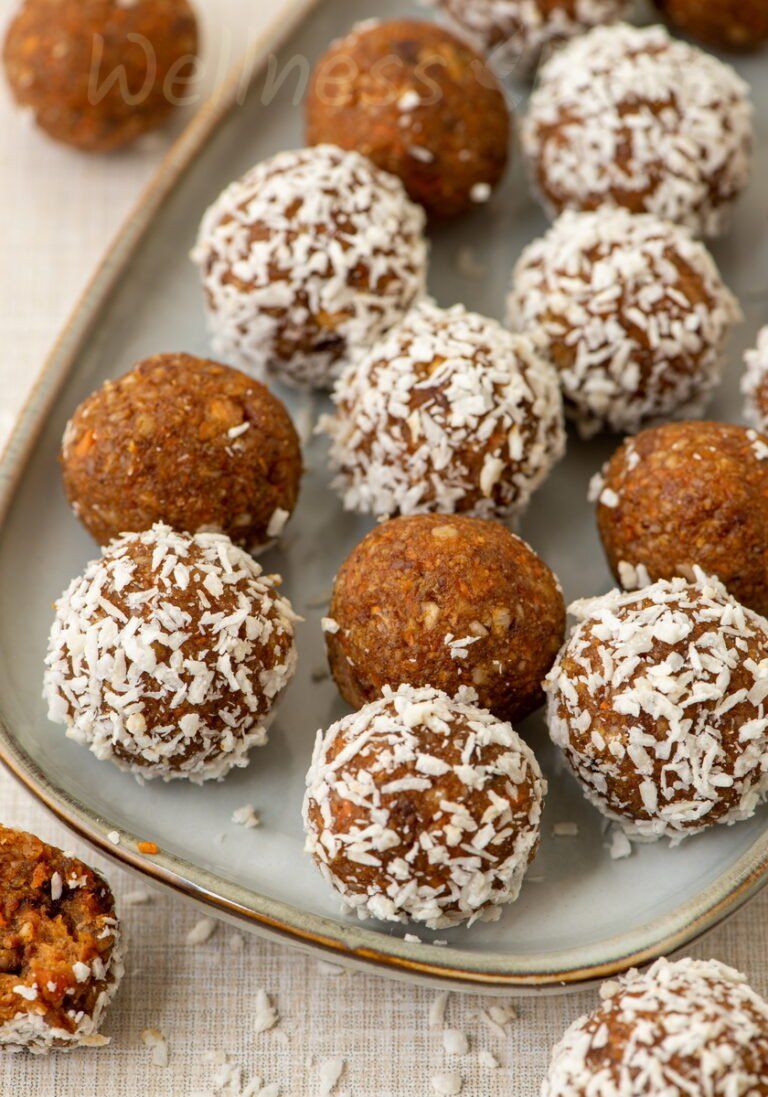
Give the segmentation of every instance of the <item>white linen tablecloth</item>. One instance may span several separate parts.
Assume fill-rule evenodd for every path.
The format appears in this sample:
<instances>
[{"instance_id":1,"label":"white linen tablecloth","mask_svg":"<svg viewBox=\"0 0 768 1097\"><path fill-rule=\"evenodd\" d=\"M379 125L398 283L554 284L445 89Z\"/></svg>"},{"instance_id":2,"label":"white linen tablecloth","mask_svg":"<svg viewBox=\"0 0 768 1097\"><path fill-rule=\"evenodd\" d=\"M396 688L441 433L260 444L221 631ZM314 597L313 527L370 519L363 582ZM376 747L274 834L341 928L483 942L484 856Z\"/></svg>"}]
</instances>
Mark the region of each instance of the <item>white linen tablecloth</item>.
<instances>
[{"instance_id":1,"label":"white linen tablecloth","mask_svg":"<svg viewBox=\"0 0 768 1097\"><path fill-rule=\"evenodd\" d=\"M437 993L364 975L339 973L302 955L219 926L206 942L195 945L185 939L201 915L168 894L153 893L78 843L4 773L0 771L0 819L77 852L104 871L114 887L128 937L127 974L104 1027L111 1046L45 1058L0 1054L0 1097L206 1097L213 1094L240 1095L257 1076L286 1097L320 1096L329 1059L344 1059L344 1070L334 1093L360 1097L412 1097L434 1093L430 1078L443 1072L459 1072L466 1097L531 1096L537 1093L550 1049L566 1025L595 1001L595 994L517 1000L518 1019L509 1021L503 1036L479 1015L499 1000L451 994L445 1022L469 1036L470 1052L462 1058L445 1054L440 1030L429 1028L429 1011ZM13 108L4 87L0 93L0 347L0 429L3 439L35 378L45 354L99 257L157 162L171 134L149 138L138 149L110 158L88 158L54 145L35 132ZM768 992L768 893L690 952L698 956L715 956L747 972L758 991ZM221 53L223 28L253 29L273 15L281 0L197 0L206 24L206 50ZM269 995L281 1018L271 1030L256 1034L259 988ZM167 1039L168 1065L157 1065L141 1034L149 1028ZM496 1070L482 1064L477 1053L485 1048L502 1064ZM13 7L12 0L0 0L0 18L4 24Z\"/></svg>"}]
</instances>

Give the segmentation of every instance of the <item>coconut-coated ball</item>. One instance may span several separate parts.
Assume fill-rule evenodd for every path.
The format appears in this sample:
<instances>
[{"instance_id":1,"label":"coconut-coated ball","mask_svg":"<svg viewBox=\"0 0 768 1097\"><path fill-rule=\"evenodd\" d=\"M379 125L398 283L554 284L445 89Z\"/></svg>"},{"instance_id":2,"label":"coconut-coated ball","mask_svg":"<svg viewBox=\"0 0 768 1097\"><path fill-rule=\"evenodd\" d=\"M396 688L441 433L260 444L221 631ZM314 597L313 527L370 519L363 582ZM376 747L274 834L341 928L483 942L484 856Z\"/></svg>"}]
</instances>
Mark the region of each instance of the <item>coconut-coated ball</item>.
<instances>
[{"instance_id":1,"label":"coconut-coated ball","mask_svg":"<svg viewBox=\"0 0 768 1097\"><path fill-rule=\"evenodd\" d=\"M223 777L234 767L245 767L251 747L263 745L275 705L295 671L294 616L290 603L276 592L279 577L264 575L256 562L221 533L181 534L159 524L145 532L128 534L114 541L70 585L58 601L49 640L44 689L51 720L66 725L68 737L88 747L101 761L106 759L142 778L189 779L196 783Z\"/></svg>"},{"instance_id":2,"label":"coconut-coated ball","mask_svg":"<svg viewBox=\"0 0 768 1097\"><path fill-rule=\"evenodd\" d=\"M223 360L260 375L267 373L293 386L329 389L343 367L386 335L426 292L427 249L423 211L408 199L400 181L359 154L328 145L281 153L263 162L226 189L204 215L192 255L202 279L213 346Z\"/></svg>"},{"instance_id":3,"label":"coconut-coated ball","mask_svg":"<svg viewBox=\"0 0 768 1097\"><path fill-rule=\"evenodd\" d=\"M512 728L478 707L462 692L454 699L432 688L416 689L404 685L395 690L386 687L379 699L333 725L325 734L319 732L308 778L303 810L308 850L328 883L361 918L421 923L430 928L498 918L501 906L517 899L526 870L538 847L545 783L533 753Z\"/></svg>"},{"instance_id":4,"label":"coconut-coated ball","mask_svg":"<svg viewBox=\"0 0 768 1097\"><path fill-rule=\"evenodd\" d=\"M616 591L569 607L578 621L547 679L549 734L562 751L585 794L600 812L621 824L628 833L647 838L669 837L675 842L715 824L731 824L751 817L768 790L768 621L740 605L717 580L707 578L697 569L693 583L683 579L661 580L634 593Z\"/></svg>"},{"instance_id":5,"label":"coconut-coated ball","mask_svg":"<svg viewBox=\"0 0 768 1097\"><path fill-rule=\"evenodd\" d=\"M554 1050L540 1097L662 1097L687 1097L694 1094L710 1097L732 1097L736 1094L760 1096L768 1091L768 1004L750 987L742 974L715 960L681 959L673 962L662 957L643 973L633 970L621 978L602 984L599 1006L572 1024Z\"/></svg>"}]
</instances>

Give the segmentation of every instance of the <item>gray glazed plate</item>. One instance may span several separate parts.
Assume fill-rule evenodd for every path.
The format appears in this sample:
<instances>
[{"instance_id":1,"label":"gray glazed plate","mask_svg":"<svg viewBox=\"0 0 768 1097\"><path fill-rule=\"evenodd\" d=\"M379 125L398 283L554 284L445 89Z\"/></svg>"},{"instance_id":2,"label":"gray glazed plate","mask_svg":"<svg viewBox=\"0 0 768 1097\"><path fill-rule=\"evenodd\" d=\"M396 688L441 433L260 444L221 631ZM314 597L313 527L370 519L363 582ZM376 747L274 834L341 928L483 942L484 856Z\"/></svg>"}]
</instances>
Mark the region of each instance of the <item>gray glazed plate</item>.
<instances>
[{"instance_id":1,"label":"gray glazed plate","mask_svg":"<svg viewBox=\"0 0 768 1097\"><path fill-rule=\"evenodd\" d=\"M105 260L45 368L0 463L0 756L27 787L74 830L110 856L243 926L332 958L398 976L464 989L480 986L499 993L578 986L680 948L733 912L765 883L768 863L765 811L739 827L721 828L674 848L641 846L627 860L611 861L602 822L559 766L539 716L523 727L551 780L542 848L520 899L497 923L442 933L448 946L405 942L403 928L355 922L339 914L338 904L302 852L300 804L314 733L344 712L331 682L313 682L313 672L325 663L319 619L335 569L371 523L345 515L328 485L322 441L309 443L303 497L284 546L265 557L266 567L284 573L285 588L306 620L299 631L300 671L281 707L267 747L253 753L250 767L214 787L144 785L98 761L48 723L39 690L52 602L96 550L65 505L56 460L63 427L75 405L105 378L120 375L138 358L161 351L209 352L196 274L187 258L201 213L226 183L266 155L301 143L301 112L294 100L308 62L352 22L381 10L376 0L296 0L257 48L262 59L279 46L277 70L294 61L279 92L273 97L259 68L246 104L232 109L238 78L199 115L175 147ZM500 316L510 270L522 247L546 226L528 193L518 156L500 195L464 222L439 231L433 242L432 291L443 305L461 301L483 313ZM611 439L584 444L571 437L568 457L535 500L521 531L561 577L569 598L602 592L610 585L586 499L587 481L613 447ZM742 300L748 318L731 343L726 380L712 416L738 420L740 356L768 315L768 241L765 230L765 179L768 172L768 81L764 57L739 62L759 103L757 173L731 234L714 249L725 275ZM251 832L230 823L233 810L251 802L262 815L262 828ZM305 398L286 396L295 414L303 419L321 409ZM577 822L578 837L552 837L554 824ZM138 840L156 841L160 852L151 858L136 851ZM409 9L399 1L387 7L388 15Z\"/></svg>"}]
</instances>

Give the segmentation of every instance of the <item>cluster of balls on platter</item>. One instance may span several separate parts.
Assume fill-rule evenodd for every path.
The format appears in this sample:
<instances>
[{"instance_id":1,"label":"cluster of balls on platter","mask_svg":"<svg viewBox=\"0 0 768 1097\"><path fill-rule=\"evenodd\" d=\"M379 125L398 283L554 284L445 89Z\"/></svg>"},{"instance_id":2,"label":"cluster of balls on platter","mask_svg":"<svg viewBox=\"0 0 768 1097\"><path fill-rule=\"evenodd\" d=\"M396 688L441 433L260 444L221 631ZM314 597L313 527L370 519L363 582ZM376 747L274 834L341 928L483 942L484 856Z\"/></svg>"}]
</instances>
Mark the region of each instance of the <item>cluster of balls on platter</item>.
<instances>
[{"instance_id":1,"label":"cluster of balls on platter","mask_svg":"<svg viewBox=\"0 0 768 1097\"><path fill-rule=\"evenodd\" d=\"M361 916L439 927L494 917L516 897L538 846L546 784L536 758L512 725L548 701L549 730L594 806L633 836L679 840L714 824L748 819L768 789L768 435L768 333L749 356L745 381L750 427L694 421L719 381L725 338L741 314L700 237L721 234L749 173L753 123L748 88L730 67L667 33L618 23L623 3L527 4L509 0L442 0L469 39L416 20L361 24L319 59L307 100L307 148L272 156L226 189L204 216L193 256L202 276L213 347L228 366L182 354L159 354L97 391L77 409L64 435L62 461L66 491L77 516L104 548L58 600L44 678L50 715L94 753L143 778L219 780L260 744L296 665L294 609L250 554L279 538L298 502L302 446L284 405L256 376L333 393L333 410L321 420L344 506L382 520L341 565L323 626L332 675L354 712L318 736L303 803L307 845L325 878ZM547 1093L571 1093L600 1065L584 1059L585 1032L639 1075L652 1070L631 1034L638 1017L657 1024L654 1082L695 1069L719 1093L728 1069L705 1051L723 1033L745 1079L768 1078L765 1005L729 969L687 961L612 986L599 1010L570 1032L556 1054ZM513 38L521 70L533 66L553 39L572 38L543 63L520 133L533 184L555 224L519 258L512 280L506 324L428 299L426 220L453 217L487 201L506 169L509 116L503 92L482 54ZM632 434L593 482L600 534L621 589L570 607L578 622L568 638L561 587L549 567L499 520L515 520L565 451L565 414L585 437L604 430ZM30 1044L88 1039L113 978L103 958L84 1026L58 1014L25 966L23 1002ZM22 12L6 43L5 61L17 94L52 133L41 66ZM743 25L727 5L711 4L695 32L753 46L768 35L758 5L744 4ZM681 1048L664 1028L666 1009L690 1011L690 1044ZM0 837L20 853L20 875L47 853L12 831ZM50 892L76 899L69 867L46 875ZM24 10L61 7L77 23L77 5L29 0ZM669 2L669 17L681 25L695 6ZM384 87L374 78L381 58L396 58ZM138 19L151 5L141 0L124 8Z\"/></svg>"}]
</instances>

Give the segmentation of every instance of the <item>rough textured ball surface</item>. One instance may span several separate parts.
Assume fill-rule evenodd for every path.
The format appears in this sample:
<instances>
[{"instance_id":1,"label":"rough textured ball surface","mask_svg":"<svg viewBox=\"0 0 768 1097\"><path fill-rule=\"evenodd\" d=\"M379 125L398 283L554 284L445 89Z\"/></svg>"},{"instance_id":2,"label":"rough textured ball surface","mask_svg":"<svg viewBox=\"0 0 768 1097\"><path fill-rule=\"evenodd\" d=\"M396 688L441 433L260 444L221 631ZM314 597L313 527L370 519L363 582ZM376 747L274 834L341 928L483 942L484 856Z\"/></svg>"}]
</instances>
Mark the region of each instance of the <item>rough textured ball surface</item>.
<instances>
[{"instance_id":1,"label":"rough textured ball surface","mask_svg":"<svg viewBox=\"0 0 768 1097\"><path fill-rule=\"evenodd\" d=\"M516 515L524 510L532 494L563 455L565 443L560 392L555 371L536 354L529 338L508 332L495 321L465 311L460 305L446 311L424 303L357 365L344 372L334 391L335 414L320 421L331 439L330 460L339 473L336 483L348 510L387 516L429 512L461 512L480 517Z\"/></svg>"},{"instance_id":2,"label":"rough textured ball surface","mask_svg":"<svg viewBox=\"0 0 768 1097\"><path fill-rule=\"evenodd\" d=\"M764 0L656 0L657 5L672 25L692 37L717 48L741 51L757 50L768 41L768 6Z\"/></svg>"},{"instance_id":3,"label":"rough textured ball surface","mask_svg":"<svg viewBox=\"0 0 768 1097\"><path fill-rule=\"evenodd\" d=\"M546 785L533 753L508 724L499 721L462 694L454 700L439 691L402 686L395 691L386 686L380 699L318 734L303 807L308 849L327 881L360 916L390 921L414 921L432 928L499 917L501 905L517 899L524 874L538 847L540 818Z\"/></svg>"},{"instance_id":4,"label":"rough textured ball surface","mask_svg":"<svg viewBox=\"0 0 768 1097\"><path fill-rule=\"evenodd\" d=\"M362 23L347 36L334 43L315 68L306 103L307 137L309 144L329 143L356 150L401 179L411 197L437 218L448 218L463 213L475 203L485 203L504 173L508 155L510 116L501 88L480 55L467 42L432 23L410 20Z\"/></svg>"},{"instance_id":5,"label":"rough textured ball surface","mask_svg":"<svg viewBox=\"0 0 768 1097\"><path fill-rule=\"evenodd\" d=\"M624 14L628 6L625 0L431 0L445 11L456 25L478 49L490 57L494 68L517 77L527 77L551 48L596 26L613 23Z\"/></svg>"},{"instance_id":6,"label":"rough textured ball surface","mask_svg":"<svg viewBox=\"0 0 768 1097\"><path fill-rule=\"evenodd\" d=\"M31 112L37 124L52 138L90 152L106 152L122 147L163 122L176 103L187 101L194 72L198 45L197 21L188 0L25 0L8 29L3 54L7 77L18 104Z\"/></svg>"},{"instance_id":7,"label":"rough textured ball surface","mask_svg":"<svg viewBox=\"0 0 768 1097\"><path fill-rule=\"evenodd\" d=\"M542 683L561 646L565 631L565 606L557 579L536 553L501 524L462 516L417 515L393 520L375 528L352 552L337 574L329 611L330 627L326 626L326 641L332 674L345 700L356 709L378 697L384 685L433 686L453 697L463 685L475 689L479 704L502 720L520 720L543 703Z\"/></svg>"},{"instance_id":8,"label":"rough textured ball surface","mask_svg":"<svg viewBox=\"0 0 768 1097\"><path fill-rule=\"evenodd\" d=\"M622 978L605 983L600 991L601 1005L571 1026L555 1049L540 1097L673 1097L705 1094L709 1097L759 1096L768 1092L768 1004L749 987L744 976L716 960L658 960L644 974L633 970Z\"/></svg>"},{"instance_id":9,"label":"rough textured ball surface","mask_svg":"<svg viewBox=\"0 0 768 1097\"><path fill-rule=\"evenodd\" d=\"M748 182L752 147L752 110L748 85L727 65L687 43L672 39L663 27L637 28L622 24L596 29L564 46L543 66L522 127L522 139L534 184L546 208L555 215L564 209L591 210L604 205L624 207L635 213L647 212L684 225L700 235L719 235L727 228L733 203Z\"/></svg>"},{"instance_id":10,"label":"rough textured ball surface","mask_svg":"<svg viewBox=\"0 0 768 1097\"><path fill-rule=\"evenodd\" d=\"M652 419L700 414L721 376L724 343L732 325L742 317L737 301L724 284L709 252L683 228L649 215L633 215L622 209L583 213L564 212L546 235L526 248L515 269L508 304L509 326L529 334L543 357L558 370L567 410L585 436L600 430L631 432Z\"/></svg>"},{"instance_id":11,"label":"rough textured ball surface","mask_svg":"<svg viewBox=\"0 0 768 1097\"><path fill-rule=\"evenodd\" d=\"M102 545L124 532L146 530L159 521L178 530L223 532L243 547L256 550L282 531L297 502L302 468L301 444L285 407L264 385L227 366L182 354L164 354L145 360L120 379L107 382L79 406L65 431L61 458L66 492L78 518Z\"/></svg>"},{"instance_id":12,"label":"rough textured ball surface","mask_svg":"<svg viewBox=\"0 0 768 1097\"><path fill-rule=\"evenodd\" d=\"M204 215L193 255L203 281L213 346L224 360L262 375L266 370L289 384L327 389L343 365L384 336L425 292L427 257L423 211L408 199L400 181L358 154L326 145L276 155L228 187Z\"/></svg>"},{"instance_id":13,"label":"rough textured ball surface","mask_svg":"<svg viewBox=\"0 0 768 1097\"><path fill-rule=\"evenodd\" d=\"M569 607L579 621L547 679L550 735L563 752L589 800L604 814L620 823L627 831L649 839L664 836L677 840L717 823L733 823L751 817L768 788L768 621L737 603L721 584L697 571L694 584L681 579L658 582L636 593L613 592Z\"/></svg>"},{"instance_id":14,"label":"rough textured ball surface","mask_svg":"<svg viewBox=\"0 0 768 1097\"><path fill-rule=\"evenodd\" d=\"M709 575L716 575L738 601L764 616L768 615L768 437L736 425L695 421L663 425L626 440L593 483L592 496L597 501L598 527L611 569L623 586L630 588L679 575L691 579L696 564Z\"/></svg>"},{"instance_id":15,"label":"rough textured ball surface","mask_svg":"<svg viewBox=\"0 0 768 1097\"><path fill-rule=\"evenodd\" d=\"M746 398L745 407L745 418L760 431L768 431L768 325L760 331L756 347L747 352L745 359L746 370L742 382L742 389Z\"/></svg>"},{"instance_id":16,"label":"rough textured ball surface","mask_svg":"<svg viewBox=\"0 0 768 1097\"><path fill-rule=\"evenodd\" d=\"M120 931L109 886L95 871L73 856L48 845L32 835L0 826L0 1047L12 1050L22 1048L41 1055L54 1048L97 1047L109 1041L98 1035L98 1028L123 974L120 941Z\"/></svg>"},{"instance_id":17,"label":"rough textured ball surface","mask_svg":"<svg viewBox=\"0 0 768 1097\"><path fill-rule=\"evenodd\" d=\"M234 767L247 765L249 748L263 744L275 704L297 665L292 626L296 619L287 600L276 594L276 577L265 576L252 558L220 534L183 535L159 524L147 532L127 535L111 543L59 599L49 642L44 689L51 719L67 726L67 736L89 747L100 760L108 759L144 778L188 778L196 783L222 777Z\"/></svg>"}]
</instances>

